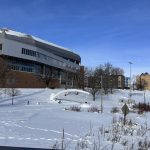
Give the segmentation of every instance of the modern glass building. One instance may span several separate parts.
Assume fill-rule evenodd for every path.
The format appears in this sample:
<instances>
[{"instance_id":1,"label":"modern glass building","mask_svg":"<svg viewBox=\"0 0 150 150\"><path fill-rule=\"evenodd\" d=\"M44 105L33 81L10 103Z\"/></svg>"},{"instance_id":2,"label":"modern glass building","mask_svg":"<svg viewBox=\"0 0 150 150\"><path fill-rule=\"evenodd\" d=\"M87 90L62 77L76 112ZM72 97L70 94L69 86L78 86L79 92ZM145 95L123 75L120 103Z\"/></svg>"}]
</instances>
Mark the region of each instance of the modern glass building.
<instances>
[{"instance_id":1,"label":"modern glass building","mask_svg":"<svg viewBox=\"0 0 150 150\"><path fill-rule=\"evenodd\" d=\"M9 67L13 73L13 77L14 77L12 80L9 78L6 85L8 86L13 84L13 86L18 87L44 87L44 83L41 82L38 77L44 77L49 70L51 70L51 75L53 78L53 83L49 86L56 87L61 87L67 84L69 86L74 86L74 75L76 71L80 69L81 58L79 55L68 49L57 45L46 41L31 35L26 34L7 29L0 29L0 57L3 57L7 62L9 66Z\"/></svg>"}]
</instances>

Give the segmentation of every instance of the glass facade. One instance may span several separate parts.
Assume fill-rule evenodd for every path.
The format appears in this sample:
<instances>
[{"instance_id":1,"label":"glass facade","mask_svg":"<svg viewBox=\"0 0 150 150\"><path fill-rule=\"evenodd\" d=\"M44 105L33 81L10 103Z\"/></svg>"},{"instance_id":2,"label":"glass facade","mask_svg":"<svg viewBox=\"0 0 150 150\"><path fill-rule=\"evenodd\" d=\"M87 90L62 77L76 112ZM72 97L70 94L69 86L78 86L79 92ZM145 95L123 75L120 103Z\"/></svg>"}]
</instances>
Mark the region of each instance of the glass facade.
<instances>
[{"instance_id":1,"label":"glass facade","mask_svg":"<svg viewBox=\"0 0 150 150\"><path fill-rule=\"evenodd\" d=\"M70 69L75 70L79 68L75 67L75 64L77 64L77 62L73 60L71 60L61 57L64 59L65 59L65 61L67 60L67 62L66 62L60 61L62 60L56 59L54 58L46 55L39 52L34 51L29 49L23 48L22 49L22 53L21 51L22 54L31 56L36 57L43 60L51 61L53 65L54 65L60 68L64 67Z\"/></svg>"},{"instance_id":2,"label":"glass facade","mask_svg":"<svg viewBox=\"0 0 150 150\"><path fill-rule=\"evenodd\" d=\"M9 58L8 61L10 69L14 70L19 71L29 72L37 74L42 74L42 69L41 65L33 63L34 62L31 62L19 59L13 58Z\"/></svg>"}]
</instances>

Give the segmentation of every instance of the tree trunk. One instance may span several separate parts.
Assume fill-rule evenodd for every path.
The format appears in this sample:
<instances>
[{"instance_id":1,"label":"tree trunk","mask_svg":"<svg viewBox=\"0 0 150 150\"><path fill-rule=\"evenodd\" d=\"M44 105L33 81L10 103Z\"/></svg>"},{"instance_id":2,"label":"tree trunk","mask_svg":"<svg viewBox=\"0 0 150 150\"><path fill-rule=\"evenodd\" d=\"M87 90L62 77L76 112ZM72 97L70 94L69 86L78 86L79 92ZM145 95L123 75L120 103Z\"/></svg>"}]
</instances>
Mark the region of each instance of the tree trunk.
<instances>
[{"instance_id":1,"label":"tree trunk","mask_svg":"<svg viewBox=\"0 0 150 150\"><path fill-rule=\"evenodd\" d=\"M95 94L93 94L93 101L95 101Z\"/></svg>"},{"instance_id":2,"label":"tree trunk","mask_svg":"<svg viewBox=\"0 0 150 150\"><path fill-rule=\"evenodd\" d=\"M13 102L14 96L12 96L12 104L13 106Z\"/></svg>"},{"instance_id":3,"label":"tree trunk","mask_svg":"<svg viewBox=\"0 0 150 150\"><path fill-rule=\"evenodd\" d=\"M46 88L50 87L49 86L49 82L47 80L46 82Z\"/></svg>"},{"instance_id":4,"label":"tree trunk","mask_svg":"<svg viewBox=\"0 0 150 150\"><path fill-rule=\"evenodd\" d=\"M113 94L112 89L111 87L111 94Z\"/></svg>"}]
</instances>

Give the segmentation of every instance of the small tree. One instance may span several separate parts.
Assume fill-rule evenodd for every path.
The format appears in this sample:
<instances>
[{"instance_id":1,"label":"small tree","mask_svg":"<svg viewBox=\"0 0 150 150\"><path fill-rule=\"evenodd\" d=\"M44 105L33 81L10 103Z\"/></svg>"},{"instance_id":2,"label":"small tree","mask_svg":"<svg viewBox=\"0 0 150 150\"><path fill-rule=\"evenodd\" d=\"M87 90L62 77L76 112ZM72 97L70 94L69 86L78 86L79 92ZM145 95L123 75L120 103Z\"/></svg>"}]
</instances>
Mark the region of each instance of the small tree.
<instances>
[{"instance_id":1,"label":"small tree","mask_svg":"<svg viewBox=\"0 0 150 150\"><path fill-rule=\"evenodd\" d=\"M95 102L96 94L99 90L99 88L96 83L96 78L94 76L90 76L92 77L89 77L89 88L90 86L89 90L93 97L93 102L94 100Z\"/></svg>"},{"instance_id":2,"label":"small tree","mask_svg":"<svg viewBox=\"0 0 150 150\"><path fill-rule=\"evenodd\" d=\"M96 94L99 90L100 88L99 79L96 72L97 71L89 70L88 73L89 74L88 81L89 92L91 93L93 97L93 102L94 100L95 102Z\"/></svg>"},{"instance_id":3,"label":"small tree","mask_svg":"<svg viewBox=\"0 0 150 150\"><path fill-rule=\"evenodd\" d=\"M20 91L18 89L14 88L10 88L8 89L7 90L7 94L12 97L12 106L14 103L14 97L20 94Z\"/></svg>"},{"instance_id":4,"label":"small tree","mask_svg":"<svg viewBox=\"0 0 150 150\"><path fill-rule=\"evenodd\" d=\"M46 74L41 77L44 82L47 88L49 85L49 84L52 80L52 75L51 77L49 73Z\"/></svg>"},{"instance_id":5,"label":"small tree","mask_svg":"<svg viewBox=\"0 0 150 150\"><path fill-rule=\"evenodd\" d=\"M49 87L49 85L55 77L56 75L55 76L54 72L52 68L46 68L45 72L41 77L42 81L45 83L46 87Z\"/></svg>"}]
</instances>

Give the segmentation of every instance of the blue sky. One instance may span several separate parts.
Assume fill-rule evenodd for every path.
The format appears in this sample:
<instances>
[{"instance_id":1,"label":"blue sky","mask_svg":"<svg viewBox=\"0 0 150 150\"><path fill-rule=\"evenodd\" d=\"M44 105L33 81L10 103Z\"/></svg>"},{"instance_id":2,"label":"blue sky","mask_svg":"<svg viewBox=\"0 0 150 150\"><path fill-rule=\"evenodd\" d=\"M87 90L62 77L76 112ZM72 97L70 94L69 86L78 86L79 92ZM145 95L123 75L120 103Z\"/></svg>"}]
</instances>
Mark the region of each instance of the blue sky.
<instances>
[{"instance_id":1,"label":"blue sky","mask_svg":"<svg viewBox=\"0 0 150 150\"><path fill-rule=\"evenodd\" d=\"M111 62L115 66L123 68L125 71L125 75L129 76L129 61L133 61L132 70L132 74L138 74L142 72L150 72L150 4L150 0L0 0L0 27L6 27L14 30L31 34L67 48L69 48L80 55L82 59L82 64L91 67L95 67L106 62Z\"/></svg>"}]
</instances>

